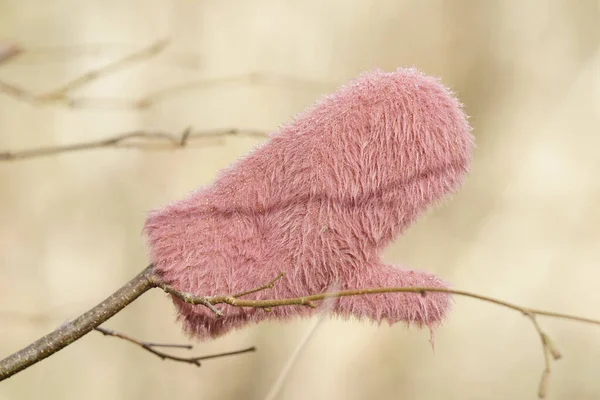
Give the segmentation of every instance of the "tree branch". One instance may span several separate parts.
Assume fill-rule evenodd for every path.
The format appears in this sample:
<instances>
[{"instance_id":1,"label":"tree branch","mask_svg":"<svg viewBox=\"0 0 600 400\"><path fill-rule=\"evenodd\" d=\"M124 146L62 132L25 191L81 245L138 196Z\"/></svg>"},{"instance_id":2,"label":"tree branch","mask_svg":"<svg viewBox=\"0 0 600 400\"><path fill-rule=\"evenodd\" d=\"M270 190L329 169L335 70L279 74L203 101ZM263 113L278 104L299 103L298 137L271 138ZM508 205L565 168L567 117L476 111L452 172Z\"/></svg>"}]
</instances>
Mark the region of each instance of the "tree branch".
<instances>
[{"instance_id":1,"label":"tree branch","mask_svg":"<svg viewBox=\"0 0 600 400\"><path fill-rule=\"evenodd\" d=\"M180 291L163 283L152 271L152 266L149 266L133 279L103 302L74 320L63 325L56 330L0 362L0 381L5 379L30 366L46 358L77 340L95 328L106 334L116 336L141 346L159 357L182 362L197 364L200 360L253 351L251 348L228 353L192 358L175 357L152 349L160 344L140 342L121 334L112 334L103 328L98 327L149 289L156 287L191 304L206 306L214 312L218 318L222 313L213 307L218 304L227 304L231 306L261 308L267 311L274 307L297 305L316 307L315 302L333 298L388 293L413 293L417 295L426 296L428 292L439 292L468 297L505 307L519 312L530 319L542 343L545 367L540 381L538 393L540 398L545 397L550 373L550 356L556 361L562 356L551 339L541 328L536 320L538 316L558 318L591 324L600 325L600 320L524 307L494 298L460 290L423 287L404 287L374 288L336 291L293 298L265 300L248 300L239 298L248 294L271 288L285 275L280 274L265 285L236 294L220 296L200 296Z\"/></svg>"},{"instance_id":2,"label":"tree branch","mask_svg":"<svg viewBox=\"0 0 600 400\"><path fill-rule=\"evenodd\" d=\"M333 85L331 82L309 80L300 78L290 75L274 73L252 72L244 74L186 82L149 93L134 102L130 107L145 109L165 99L184 92L208 88L213 86L237 83L243 83L253 86L280 86L298 90L315 89L319 91L326 91L331 89Z\"/></svg>"},{"instance_id":3,"label":"tree branch","mask_svg":"<svg viewBox=\"0 0 600 400\"><path fill-rule=\"evenodd\" d=\"M535 315L566 319L586 323L600 325L600 320L524 307L501 300L467 291L432 287L395 287L356 289L323 293L293 298L262 300L250 300L238 299L245 294L272 287L272 283L281 278L285 274L281 273L267 285L240 294L216 296L199 296L178 290L157 280L155 276L151 278L156 286L190 304L201 305L208 303L212 305L225 304L238 307L269 308L294 305L302 305L314 308L314 302L331 298L390 293L417 293L423 296L428 292L444 293L468 297L491 303L517 311L527 315Z\"/></svg>"},{"instance_id":4,"label":"tree branch","mask_svg":"<svg viewBox=\"0 0 600 400\"><path fill-rule=\"evenodd\" d=\"M54 331L39 339L25 348L10 356L0 362L0 382L46 358L77 340L113 316L135 300L145 292L155 286L149 278L152 274L152 267L148 266L134 278L98 305L75 319L62 325Z\"/></svg>"},{"instance_id":5,"label":"tree branch","mask_svg":"<svg viewBox=\"0 0 600 400\"><path fill-rule=\"evenodd\" d=\"M153 278L157 287L189 304L203 305L214 311L217 318L222 316L222 312L215 309L214 305L225 304L237 307L261 308L268 311L275 307L298 305L316 308L315 302L333 298L388 293L414 293L425 297L427 293L439 292L468 297L494 304L517 311L529 318L541 341L544 359L544 369L538 387L538 398L545 398L551 369L551 357L555 360L561 359L561 355L552 340L541 328L537 321L537 316L542 316L565 319L589 324L600 325L600 320L547 311L525 307L494 298L460 290L426 287L396 287L359 289L329 292L293 298L266 300L247 300L238 298L246 294L273 287L273 284L284 275L280 274L274 279L265 285L255 289L235 295L215 296L199 296L189 293L180 291Z\"/></svg>"},{"instance_id":6,"label":"tree branch","mask_svg":"<svg viewBox=\"0 0 600 400\"><path fill-rule=\"evenodd\" d=\"M72 106L73 100L68 97L69 93L101 78L123 69L134 63L150 58L158 54L168 45L169 41L165 39L155 42L146 48L137 51L115 61L103 67L91 70L79 76L65 84L45 93L37 95L23 88L0 81L0 92L3 92L18 100L29 102L35 105L60 103ZM17 54L16 50L21 50L17 47L13 46L15 50L9 53L12 48L7 47L5 61ZM0 46L0 61L1 63L2 49Z\"/></svg>"},{"instance_id":7,"label":"tree branch","mask_svg":"<svg viewBox=\"0 0 600 400\"><path fill-rule=\"evenodd\" d=\"M96 57L105 56L109 54L133 54L133 51L139 50L139 45L130 43L108 42L90 42L70 45L40 46L23 45L5 41L0 41L0 65L3 61L2 54L2 50L11 46L16 47L21 55L18 57L19 65L32 65L64 62L66 60L75 59L79 57ZM200 57L198 53L182 51L169 51L168 55L163 62L184 69L197 71L199 69Z\"/></svg>"},{"instance_id":8,"label":"tree branch","mask_svg":"<svg viewBox=\"0 0 600 400\"><path fill-rule=\"evenodd\" d=\"M94 81L130 66L130 65L157 55L165 49L169 43L169 39L163 39L155 42L148 47L135 52L113 62L101 68L91 70L76 78L64 85L38 97L38 100L42 102L63 101L67 100L68 93Z\"/></svg>"},{"instance_id":9,"label":"tree branch","mask_svg":"<svg viewBox=\"0 0 600 400\"><path fill-rule=\"evenodd\" d=\"M90 70L64 84L44 93L38 94L20 86L6 82L0 80L0 93L4 93L14 99L36 105L63 105L72 108L97 107L115 109L144 109L168 97L190 90L196 90L218 85L233 83L246 83L250 85L279 86L284 86L295 89L304 89L308 87L326 90L331 88L331 84L326 82L311 81L284 74L255 72L225 77L198 80L175 85L149 93L136 100L113 98L98 98L76 97L70 95L75 91L93 82L127 68L136 63L153 58L163 51L169 44L168 38L157 41L146 47L114 61L102 67ZM8 62L24 50L14 43L0 43L0 63Z\"/></svg>"},{"instance_id":10,"label":"tree branch","mask_svg":"<svg viewBox=\"0 0 600 400\"><path fill-rule=\"evenodd\" d=\"M6 63L10 61L20 54L22 53L22 48L13 42L4 41L0 41L0 64Z\"/></svg>"},{"instance_id":11,"label":"tree branch","mask_svg":"<svg viewBox=\"0 0 600 400\"><path fill-rule=\"evenodd\" d=\"M192 132L191 128L188 128L180 134L174 134L166 132L157 132L135 131L120 134L104 139L59 146L42 147L17 151L6 151L0 152L0 162L5 161L18 161L73 152L99 149L114 148L123 148L145 150L164 151L187 147L191 141L196 141L233 136L240 136L265 138L267 135L263 132L252 130L228 129Z\"/></svg>"},{"instance_id":12,"label":"tree branch","mask_svg":"<svg viewBox=\"0 0 600 400\"><path fill-rule=\"evenodd\" d=\"M151 353L157 356L163 360L165 359L174 361L193 364L197 366L201 366L200 361L210 359L218 358L226 356L235 355L257 351L254 346L244 349L228 352L196 357L180 357L162 352L155 349L157 347L179 348L192 349L192 345L169 344L161 343L156 343L140 341L133 338L122 333L100 327L96 327L95 330L106 336L110 336L122 339L139 346Z\"/></svg>"}]
</instances>

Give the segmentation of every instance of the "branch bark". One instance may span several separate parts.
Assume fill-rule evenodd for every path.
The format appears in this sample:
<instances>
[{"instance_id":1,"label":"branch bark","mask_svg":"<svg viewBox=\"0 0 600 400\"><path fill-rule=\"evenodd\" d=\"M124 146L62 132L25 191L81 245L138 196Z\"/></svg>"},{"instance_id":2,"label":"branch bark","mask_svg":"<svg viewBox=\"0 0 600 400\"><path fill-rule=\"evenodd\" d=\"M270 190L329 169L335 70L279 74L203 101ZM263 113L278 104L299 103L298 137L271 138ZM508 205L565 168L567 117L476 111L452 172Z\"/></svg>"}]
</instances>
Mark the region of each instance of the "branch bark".
<instances>
[{"instance_id":1,"label":"branch bark","mask_svg":"<svg viewBox=\"0 0 600 400\"><path fill-rule=\"evenodd\" d=\"M113 316L154 286L150 278L152 274L152 266L148 266L134 278L102 302L90 310L73 320L64 324L54 331L39 339L25 348L10 356L0 362L0 381L8 378L59 351L85 335Z\"/></svg>"},{"instance_id":2,"label":"branch bark","mask_svg":"<svg viewBox=\"0 0 600 400\"><path fill-rule=\"evenodd\" d=\"M96 327L95 330L106 336L110 336L122 339L128 342L136 345L153 354L163 360L170 360L178 362L193 364L197 366L201 366L201 361L209 359L225 357L226 356L237 355L257 351L254 346L239 350L202 356L188 357L183 357L177 356L156 350L157 347L180 348L191 350L194 347L190 345L183 345L163 343L157 343L140 341L122 333L105 328L100 327Z\"/></svg>"},{"instance_id":3,"label":"branch bark","mask_svg":"<svg viewBox=\"0 0 600 400\"><path fill-rule=\"evenodd\" d=\"M531 321L540 339L544 354L545 367L539 384L538 395L541 399L546 396L550 367L550 358L557 360L562 356L554 343L538 324L536 317L543 316L564 319L596 325L600 325L600 320L524 307L501 300L461 290L421 287L399 287L375 288L335 291L294 298L262 300L252 300L240 299L245 295L272 288L278 280L284 277L283 273L264 285L241 293L219 296L201 296L180 291L161 282L153 273L151 264L120 289L94 308L14 354L0 361L0 382L46 358L77 340L106 321L150 289L156 287L188 303L207 307L212 310L217 318L221 316L221 312L215 309L215 304L227 304L231 306L261 308L268 311L274 307L297 305L316 307L315 302L341 297L367 295L382 293L412 293L423 296L430 292L442 292L471 298L505 307L521 313ZM203 359L218 357L222 355L214 355L193 359L190 363ZM251 348L240 351L222 354L231 355L251 351ZM141 346L161 357L165 354L158 354L140 343ZM126 340L137 342L128 338Z\"/></svg>"}]
</instances>

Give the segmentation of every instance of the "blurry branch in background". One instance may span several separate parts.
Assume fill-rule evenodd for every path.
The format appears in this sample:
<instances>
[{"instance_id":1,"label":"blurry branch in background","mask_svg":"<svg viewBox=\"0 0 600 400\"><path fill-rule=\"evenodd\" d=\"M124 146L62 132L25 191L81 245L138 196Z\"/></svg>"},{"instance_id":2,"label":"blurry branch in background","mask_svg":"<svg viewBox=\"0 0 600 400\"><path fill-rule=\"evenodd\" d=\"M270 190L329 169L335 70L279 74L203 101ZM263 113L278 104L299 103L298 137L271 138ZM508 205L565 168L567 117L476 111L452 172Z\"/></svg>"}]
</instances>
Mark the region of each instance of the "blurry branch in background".
<instances>
[{"instance_id":1,"label":"blurry branch in background","mask_svg":"<svg viewBox=\"0 0 600 400\"><path fill-rule=\"evenodd\" d=\"M286 363L280 372L276 380L272 384L268 393L264 400L273 400L277 398L289 374L300 355L316 332L317 328L322 324L326 316L331 313L335 305L335 298L326 299L320 306L318 319L307 329L304 336L298 344L288 359ZM326 293L338 291L340 287L339 283L329 286L325 291ZM277 277L282 277L285 275L281 274Z\"/></svg>"},{"instance_id":2,"label":"blurry branch in background","mask_svg":"<svg viewBox=\"0 0 600 400\"><path fill-rule=\"evenodd\" d=\"M108 54L130 54L140 47L139 45L119 43L110 43L90 43L61 46L38 46L26 45L21 48L22 55L19 59L19 66L36 66L40 64L63 63L67 60L71 60L84 57L102 57ZM200 58L198 54L186 52L179 52L169 51L168 56L162 62L184 69L198 70L200 63Z\"/></svg>"},{"instance_id":3,"label":"blurry branch in background","mask_svg":"<svg viewBox=\"0 0 600 400\"><path fill-rule=\"evenodd\" d=\"M600 320L523 307L501 300L465 291L448 289L421 287L409 287L375 288L339 291L308 295L296 298L265 300L247 300L240 298L249 294L272 288L285 274L280 274L271 281L260 287L235 294L219 296L199 296L189 293L181 292L161 282L154 273L151 264L130 281L98 305L75 319L62 325L54 331L0 362L0 382L59 351L98 327L150 289L158 288L190 304L207 307L214 312L216 319L223 314L213 306L220 304L227 304L231 306L259 308L268 312L274 307L298 305L316 308L316 302L339 297L368 295L384 293L412 293L419 296L425 296L429 293L439 292L468 297L494 304L519 312L531 321L539 337L543 350L545 365L538 391L538 397L545 398L551 369L551 358L557 361L561 356L556 346L538 324L537 317L543 316L564 319L591 324L600 325ZM226 354L237 354L251 350L247 349ZM128 338L127 340L142 346L141 342ZM124 335L119 336L124 339Z\"/></svg>"},{"instance_id":4,"label":"blurry branch in background","mask_svg":"<svg viewBox=\"0 0 600 400\"><path fill-rule=\"evenodd\" d=\"M101 68L91 70L69 82L68 83L38 97L38 100L42 102L69 102L68 95L69 93L105 76L124 69L134 64L152 57L160 53L170 42L165 39L156 42L146 48L120 59Z\"/></svg>"},{"instance_id":5,"label":"blurry branch in background","mask_svg":"<svg viewBox=\"0 0 600 400\"><path fill-rule=\"evenodd\" d=\"M16 43L12 42L0 42L0 65L9 61L13 59L23 51Z\"/></svg>"},{"instance_id":6,"label":"blurry branch in background","mask_svg":"<svg viewBox=\"0 0 600 400\"><path fill-rule=\"evenodd\" d=\"M62 104L73 106L74 100L68 96L71 92L117 71L123 70L131 65L150 58L158 54L168 45L169 41L165 39L157 41L148 47L128 55L109 64L100 68L91 70L59 87L45 93L37 95L23 88L0 81L0 91L19 100L29 102L37 105Z\"/></svg>"},{"instance_id":7,"label":"blurry branch in background","mask_svg":"<svg viewBox=\"0 0 600 400\"><path fill-rule=\"evenodd\" d=\"M112 148L121 148L151 151L164 151L188 147L193 142L205 142L210 139L220 139L233 136L238 137L248 137L267 138L267 133L254 130L230 129L199 131L194 132L190 127L179 134L164 132L134 131L115 135L104 139L83 142L68 145L41 147L17 151L0 151L0 161L16 161L88 150Z\"/></svg>"},{"instance_id":8,"label":"blurry branch in background","mask_svg":"<svg viewBox=\"0 0 600 400\"><path fill-rule=\"evenodd\" d=\"M106 98L96 97L76 97L72 95L74 91L100 79L157 56L168 46L170 40L164 39L155 42L149 46L135 52L97 69L93 69L54 89L42 94L36 94L20 86L0 80L0 92L20 101L28 102L34 105L61 105L73 108L141 109L147 108L173 95L188 91L208 88L212 86L235 83L269 86L282 86L292 89L312 89L323 90L330 89L332 84L324 82L310 81L287 75L274 73L261 73L257 72L225 77L199 80L184 83L152 92L145 95L138 99ZM26 51L13 42L0 43L0 65L11 61L17 55ZM79 51L83 50L86 46L79 46Z\"/></svg>"},{"instance_id":9,"label":"blurry branch in background","mask_svg":"<svg viewBox=\"0 0 600 400\"><path fill-rule=\"evenodd\" d=\"M328 82L312 81L288 75L275 73L250 72L245 74L187 82L164 89L153 92L141 97L133 106L137 108L147 108L175 94L179 94L183 92L207 88L220 85L238 83L256 86L268 86L283 87L294 90L313 90L321 92L330 90L335 84Z\"/></svg>"},{"instance_id":10,"label":"blurry branch in background","mask_svg":"<svg viewBox=\"0 0 600 400\"><path fill-rule=\"evenodd\" d=\"M180 362L193 364L197 366L201 366L200 361L228 356L241 354L256 351L254 346L245 349L229 352L221 353L197 357L181 357L169 354L156 350L157 347L168 348L181 348L190 350L194 347L191 345L157 343L140 341L124 334L116 331L101 327L96 327L95 330L106 336L110 336L122 339L128 342L139 346L151 353L157 356L163 360L170 360Z\"/></svg>"}]
</instances>

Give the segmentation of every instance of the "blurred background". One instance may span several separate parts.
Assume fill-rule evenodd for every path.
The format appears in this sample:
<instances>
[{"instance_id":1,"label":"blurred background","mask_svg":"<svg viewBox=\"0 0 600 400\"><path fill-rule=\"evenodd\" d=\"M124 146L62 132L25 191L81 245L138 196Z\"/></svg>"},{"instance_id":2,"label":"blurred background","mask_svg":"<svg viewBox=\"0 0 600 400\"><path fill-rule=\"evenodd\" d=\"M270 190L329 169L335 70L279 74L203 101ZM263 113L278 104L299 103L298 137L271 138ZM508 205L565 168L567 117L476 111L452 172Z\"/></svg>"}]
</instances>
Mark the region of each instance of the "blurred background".
<instances>
[{"instance_id":1,"label":"blurred background","mask_svg":"<svg viewBox=\"0 0 600 400\"><path fill-rule=\"evenodd\" d=\"M134 1L0 0L0 46L18 45L24 52L0 64L0 152L97 140L133 130L179 134L188 126L205 133L232 128L268 133L342 83L375 66L389 71L410 65L439 78L456 92L470 116L477 144L473 170L463 190L438 209L431 211L385 252L385 260L436 273L459 288L534 307L600 319L600 208L600 1L592 1L341 1L255 1L141 0ZM189 149L102 149L12 161L0 161L0 359L98 303L148 264L141 231L147 211L175 200L213 179L217 173L265 139L244 134L190 141ZM437 331L435 351L430 348L427 331L330 320L320 325L294 365L278 399L534 399L543 364L540 342L529 321L518 313L467 298L458 298L449 320ZM48 359L0 384L0 399L264 399L312 320L285 324L263 323L211 342L195 343L193 354L207 354L257 345L258 352L204 362L202 368L162 360L132 345L94 332ZM539 319L565 357L553 365L549 399L600 399L600 331L598 327L559 320ZM189 343L174 319L174 308L164 294L155 289L103 325L144 340ZM43 96L91 70L99 69L168 37L170 43L161 51L143 53L136 62L53 97Z\"/></svg>"}]
</instances>

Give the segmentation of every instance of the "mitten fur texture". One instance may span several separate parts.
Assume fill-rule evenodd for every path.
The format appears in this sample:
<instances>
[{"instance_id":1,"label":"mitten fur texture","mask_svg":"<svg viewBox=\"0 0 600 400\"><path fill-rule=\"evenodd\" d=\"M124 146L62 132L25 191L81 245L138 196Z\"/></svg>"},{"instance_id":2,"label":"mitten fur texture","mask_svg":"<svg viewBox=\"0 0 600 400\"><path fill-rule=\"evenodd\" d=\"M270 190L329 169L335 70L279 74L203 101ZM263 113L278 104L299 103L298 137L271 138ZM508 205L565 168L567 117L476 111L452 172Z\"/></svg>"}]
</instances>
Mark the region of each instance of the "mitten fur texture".
<instances>
[{"instance_id":1,"label":"mitten fur texture","mask_svg":"<svg viewBox=\"0 0 600 400\"><path fill-rule=\"evenodd\" d=\"M362 75L319 102L273 133L267 141L244 158L220 173L213 185L201 188L184 199L149 214L145 227L152 262L156 272L164 282L182 291L208 296L237 293L264 285L281 272L287 273L273 288L249 295L249 299L269 299L295 297L323 292L332 284L342 289L401 286L447 287L445 283L434 275L384 264L379 254L428 207L459 188L468 169L474 144L467 121L460 104L438 80L424 75L413 69L400 69L390 73L377 70ZM393 324L402 321L434 329L449 310L450 296L444 293L411 294L394 293L340 298L335 303L332 314ZM271 311L220 306L225 316L218 318L204 306L193 306L174 299L185 330L193 336L203 339L219 336L233 329L266 319L286 320L295 316L310 316L315 310L305 306L274 307Z\"/></svg>"}]
</instances>

